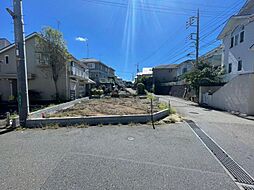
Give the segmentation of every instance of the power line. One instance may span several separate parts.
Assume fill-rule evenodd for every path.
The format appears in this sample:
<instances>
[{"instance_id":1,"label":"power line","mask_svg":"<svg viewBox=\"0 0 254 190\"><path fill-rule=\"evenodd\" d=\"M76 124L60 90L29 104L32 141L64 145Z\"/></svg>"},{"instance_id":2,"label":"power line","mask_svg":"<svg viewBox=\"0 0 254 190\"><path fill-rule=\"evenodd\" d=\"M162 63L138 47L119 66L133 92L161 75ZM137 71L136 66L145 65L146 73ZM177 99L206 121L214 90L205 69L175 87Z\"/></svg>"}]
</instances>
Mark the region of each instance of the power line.
<instances>
[{"instance_id":1,"label":"power line","mask_svg":"<svg viewBox=\"0 0 254 190\"><path fill-rule=\"evenodd\" d=\"M217 26L213 29L207 33L205 34L207 35L203 35L201 39L203 40L204 39L210 35L210 34L214 33L218 29L224 24L227 22L228 18L221 23L219 23L219 26ZM211 42L213 43L210 42L206 44L201 47L202 48L208 47L218 41L216 39ZM177 55L174 57L180 56L182 52ZM236 5L239 6L239 3ZM170 61L172 59L171 57Z\"/></svg>"},{"instance_id":2,"label":"power line","mask_svg":"<svg viewBox=\"0 0 254 190\"><path fill-rule=\"evenodd\" d=\"M138 62L143 63L150 58L159 52L159 50L161 50L167 43L168 45L168 42L172 40L174 37L171 33L171 36L164 42L154 51L149 55L144 58L140 61ZM182 29L182 27L180 27L177 31L176 33L179 33Z\"/></svg>"},{"instance_id":3,"label":"power line","mask_svg":"<svg viewBox=\"0 0 254 190\"><path fill-rule=\"evenodd\" d=\"M179 10L171 7L159 6L155 6L151 4L145 3L141 5L140 4L133 6L132 5L132 10L135 9L133 10L151 11L162 13L172 13L182 15L187 15L194 14L192 13L196 10L188 9L183 9ZM104 5L118 7L123 8L127 8L131 5L127 3L122 3L110 1L100 0L82 0L85 2L92 3L98 5ZM212 16L217 12L213 11L209 13L204 11L203 14L204 17L208 17Z\"/></svg>"}]
</instances>

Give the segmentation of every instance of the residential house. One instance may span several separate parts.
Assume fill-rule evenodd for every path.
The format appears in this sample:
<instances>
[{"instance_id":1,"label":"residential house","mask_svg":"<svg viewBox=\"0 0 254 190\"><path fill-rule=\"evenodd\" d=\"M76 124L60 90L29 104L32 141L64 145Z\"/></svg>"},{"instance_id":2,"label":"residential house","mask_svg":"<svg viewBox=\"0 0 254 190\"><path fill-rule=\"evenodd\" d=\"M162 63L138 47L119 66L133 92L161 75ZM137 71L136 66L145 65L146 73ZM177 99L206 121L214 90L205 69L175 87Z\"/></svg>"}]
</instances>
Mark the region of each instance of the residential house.
<instances>
[{"instance_id":1,"label":"residential house","mask_svg":"<svg viewBox=\"0 0 254 190\"><path fill-rule=\"evenodd\" d=\"M171 87L170 83L172 82L176 82L177 80L177 69L178 64L168 64L166 65L160 65L153 68L153 74L154 92L157 94L169 94L170 89Z\"/></svg>"},{"instance_id":2,"label":"residential house","mask_svg":"<svg viewBox=\"0 0 254 190\"><path fill-rule=\"evenodd\" d=\"M51 101L55 100L55 88L54 83L52 77L52 73L49 66L46 58L39 48L38 42L38 38L42 37L37 33L33 33L25 38L26 50L27 73L28 79L29 96L31 101ZM73 99L84 96L88 94L87 86L93 81L89 80L88 72L87 68L76 59L72 57L71 61L65 64L65 66L60 72L59 78L57 84L59 91L60 98L63 100L68 100ZM15 101L17 97L17 70L16 63L15 44L12 44L0 50L0 93L1 101Z\"/></svg>"},{"instance_id":3,"label":"residential house","mask_svg":"<svg viewBox=\"0 0 254 190\"><path fill-rule=\"evenodd\" d=\"M181 77L186 73L187 73L192 70L195 63L195 61L193 60L187 60L177 65L177 82L178 86L180 84L185 84L185 83L182 79Z\"/></svg>"},{"instance_id":4,"label":"residential house","mask_svg":"<svg viewBox=\"0 0 254 190\"><path fill-rule=\"evenodd\" d=\"M222 61L223 55L222 57L223 52L223 48L224 49L222 45L218 46L220 47L217 47L206 53L202 56L200 57L200 61L201 61L208 64L212 65L217 68L218 67L222 66Z\"/></svg>"},{"instance_id":5,"label":"residential house","mask_svg":"<svg viewBox=\"0 0 254 190\"><path fill-rule=\"evenodd\" d=\"M153 74L155 89L155 93L158 94L169 94L173 96L182 97L184 96L186 89L186 84L182 77L184 74L192 70L194 64L194 60L187 60L179 64L175 64L161 65L153 68Z\"/></svg>"},{"instance_id":6,"label":"residential house","mask_svg":"<svg viewBox=\"0 0 254 190\"><path fill-rule=\"evenodd\" d=\"M0 50L10 45L10 42L5 38L0 38Z\"/></svg>"},{"instance_id":7,"label":"residential house","mask_svg":"<svg viewBox=\"0 0 254 190\"><path fill-rule=\"evenodd\" d=\"M98 60L96 59L90 58L88 59L81 59L80 62L87 66L89 70L89 76L92 80L96 82L97 86L104 85L110 88L112 88L114 84L115 76L115 70Z\"/></svg>"},{"instance_id":8,"label":"residential house","mask_svg":"<svg viewBox=\"0 0 254 190\"><path fill-rule=\"evenodd\" d=\"M241 9L238 14L231 17L228 21L218 37L223 43L223 48L224 48L222 58L223 65L226 71L224 81L228 83L224 85L224 86L214 90L207 87L201 87L200 89L199 102L216 108L229 111L237 114L241 113L249 115L254 115L254 103L253 99L254 93L254 53L253 49L254 39L254 0L248 0L245 4Z\"/></svg>"},{"instance_id":9,"label":"residential house","mask_svg":"<svg viewBox=\"0 0 254 190\"><path fill-rule=\"evenodd\" d=\"M251 72L254 72L254 54L252 50L254 42L254 0L248 0L242 8L238 14L231 17L219 35L218 39L222 40L224 48L223 57L223 65L225 68L227 74L225 76L225 82L229 81L240 74Z\"/></svg>"}]
</instances>

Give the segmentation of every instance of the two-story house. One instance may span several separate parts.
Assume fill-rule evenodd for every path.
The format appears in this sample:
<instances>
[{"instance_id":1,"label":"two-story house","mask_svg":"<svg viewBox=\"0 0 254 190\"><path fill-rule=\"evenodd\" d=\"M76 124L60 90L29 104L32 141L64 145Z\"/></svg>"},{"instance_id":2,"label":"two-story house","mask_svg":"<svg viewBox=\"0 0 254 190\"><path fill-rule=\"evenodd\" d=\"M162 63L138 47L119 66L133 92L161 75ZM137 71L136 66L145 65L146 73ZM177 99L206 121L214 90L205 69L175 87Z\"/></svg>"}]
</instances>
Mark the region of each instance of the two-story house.
<instances>
[{"instance_id":1,"label":"two-story house","mask_svg":"<svg viewBox=\"0 0 254 190\"><path fill-rule=\"evenodd\" d=\"M225 83L242 73L254 72L254 54L251 49L254 43L254 0L248 0L237 15L231 17L219 35L218 39L222 40L224 48L223 57L223 65L227 74L225 76Z\"/></svg>"},{"instance_id":2,"label":"two-story house","mask_svg":"<svg viewBox=\"0 0 254 190\"><path fill-rule=\"evenodd\" d=\"M182 81L181 77L186 73L192 70L192 69L194 65L194 60L187 60L177 65L177 80L178 82Z\"/></svg>"},{"instance_id":3,"label":"two-story house","mask_svg":"<svg viewBox=\"0 0 254 190\"><path fill-rule=\"evenodd\" d=\"M199 58L201 62L203 62L213 66L217 68L217 67L221 67L222 65L222 61L223 55L222 57L223 52L223 48L224 49L222 45L219 46L206 53Z\"/></svg>"},{"instance_id":4,"label":"two-story house","mask_svg":"<svg viewBox=\"0 0 254 190\"><path fill-rule=\"evenodd\" d=\"M108 66L100 61L96 59L88 58L90 59L81 59L80 62L87 66L89 70L89 77L94 81L95 81L98 86L101 85L113 85L113 83L115 76L115 70L112 68Z\"/></svg>"},{"instance_id":5,"label":"two-story house","mask_svg":"<svg viewBox=\"0 0 254 190\"><path fill-rule=\"evenodd\" d=\"M178 64L168 64L164 65L160 65L153 68L153 74L154 92L157 94L169 94L170 89L171 87L170 83L173 82L177 81L177 68Z\"/></svg>"},{"instance_id":6,"label":"two-story house","mask_svg":"<svg viewBox=\"0 0 254 190\"><path fill-rule=\"evenodd\" d=\"M46 58L44 57L42 52L39 51L38 38L42 37L37 33L33 33L25 38L26 50L27 72L28 80L29 96L31 101L53 101L55 98L55 88L54 83L52 77L52 72ZM65 67L61 70L57 84L58 85L60 98L63 100L68 100L87 95L87 86L92 82L89 78L88 73L88 69L81 63L76 59L72 57L71 61L67 63L63 63ZM0 93L1 101L15 101L17 96L17 70L16 63L15 44L12 44L0 50Z\"/></svg>"}]
</instances>

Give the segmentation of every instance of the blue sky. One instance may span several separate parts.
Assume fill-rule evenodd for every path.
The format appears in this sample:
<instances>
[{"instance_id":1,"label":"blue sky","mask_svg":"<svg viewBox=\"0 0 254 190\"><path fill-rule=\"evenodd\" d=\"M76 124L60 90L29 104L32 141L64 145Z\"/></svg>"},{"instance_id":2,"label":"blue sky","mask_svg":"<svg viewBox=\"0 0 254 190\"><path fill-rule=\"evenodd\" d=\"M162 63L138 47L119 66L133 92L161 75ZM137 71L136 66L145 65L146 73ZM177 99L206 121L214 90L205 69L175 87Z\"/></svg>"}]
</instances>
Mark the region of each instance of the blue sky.
<instances>
[{"instance_id":1,"label":"blue sky","mask_svg":"<svg viewBox=\"0 0 254 190\"><path fill-rule=\"evenodd\" d=\"M195 16L195 12L199 7L201 19L201 54L215 47L220 43L215 40L223 25L227 18L238 11L240 7L244 4L245 0L143 0L45 0L41 1L37 0L23 0L23 4L26 35L35 31L39 32L45 26L49 26L57 28L57 20L61 21L60 29L63 33L69 50L75 57L80 58L86 57L86 43L75 40L78 37L88 38L90 56L101 60L105 63L116 69L117 75L126 79L132 79L132 75L136 73L136 64L139 63L140 67L150 67L161 64L172 63L177 63L190 58L185 55L194 51L187 37L193 31L194 27L186 30L185 26L187 21L190 16ZM0 37L4 37L13 42L13 29L12 20L5 10L6 7L11 7L11 0L1 0L0 5Z\"/></svg>"}]
</instances>

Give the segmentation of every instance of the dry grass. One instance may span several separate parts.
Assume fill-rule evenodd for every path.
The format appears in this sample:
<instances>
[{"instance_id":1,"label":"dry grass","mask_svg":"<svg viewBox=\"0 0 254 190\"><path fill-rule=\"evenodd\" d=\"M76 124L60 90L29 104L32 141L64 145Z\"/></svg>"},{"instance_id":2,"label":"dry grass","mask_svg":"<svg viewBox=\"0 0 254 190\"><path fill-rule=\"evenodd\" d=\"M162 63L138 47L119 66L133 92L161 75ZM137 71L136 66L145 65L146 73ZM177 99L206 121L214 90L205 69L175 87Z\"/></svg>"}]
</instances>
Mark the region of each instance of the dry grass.
<instances>
[{"instance_id":1,"label":"dry grass","mask_svg":"<svg viewBox=\"0 0 254 190\"><path fill-rule=\"evenodd\" d=\"M121 115L142 114L146 114L150 113L150 100L148 99L130 98L112 98L108 99L92 99L88 101L84 101L80 103L75 105L75 106L65 110L63 110L54 114L50 115L50 117L59 117L92 116L114 115ZM158 103L154 103L154 112L160 111L160 109Z\"/></svg>"}]
</instances>

